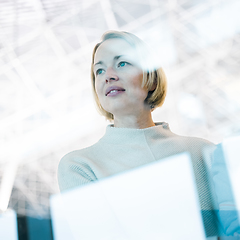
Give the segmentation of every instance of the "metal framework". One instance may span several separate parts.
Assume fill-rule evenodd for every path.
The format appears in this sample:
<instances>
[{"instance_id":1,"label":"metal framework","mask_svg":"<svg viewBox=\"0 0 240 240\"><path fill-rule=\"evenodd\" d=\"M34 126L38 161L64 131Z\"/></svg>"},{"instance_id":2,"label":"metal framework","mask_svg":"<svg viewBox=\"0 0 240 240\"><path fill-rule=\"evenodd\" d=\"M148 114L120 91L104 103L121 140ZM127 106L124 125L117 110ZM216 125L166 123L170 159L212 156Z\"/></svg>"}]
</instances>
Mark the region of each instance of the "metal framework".
<instances>
[{"instance_id":1,"label":"metal framework","mask_svg":"<svg viewBox=\"0 0 240 240\"><path fill-rule=\"evenodd\" d=\"M239 81L240 73L239 67L240 59L240 30L238 12L233 10L240 7L239 0L224 1L220 0L170 0L166 1L158 0L66 0L19 0L13 1L1 0L0 5L0 145L0 178L2 183L7 170L12 171L13 187L9 206L15 209L21 215L49 216L49 196L58 192L56 173L59 160L66 153L74 149L85 147L95 142L102 136L107 122L97 114L94 106L90 81L90 73L91 51L104 31L111 29L128 31L136 34L156 50L169 80L168 96L163 107L154 111L154 120L159 121L168 121L174 133L202 137L217 143L229 136L240 134L240 85ZM11 183L7 188L12 188Z\"/></svg>"}]
</instances>

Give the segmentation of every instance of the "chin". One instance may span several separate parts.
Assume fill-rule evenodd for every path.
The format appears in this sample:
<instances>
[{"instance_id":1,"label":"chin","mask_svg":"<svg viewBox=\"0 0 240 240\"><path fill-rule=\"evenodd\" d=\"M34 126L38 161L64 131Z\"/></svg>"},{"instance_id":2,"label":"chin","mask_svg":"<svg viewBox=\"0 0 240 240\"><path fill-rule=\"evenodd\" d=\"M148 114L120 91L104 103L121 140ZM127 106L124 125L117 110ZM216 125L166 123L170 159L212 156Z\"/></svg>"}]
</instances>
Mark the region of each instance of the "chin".
<instances>
[{"instance_id":1,"label":"chin","mask_svg":"<svg viewBox=\"0 0 240 240\"><path fill-rule=\"evenodd\" d=\"M114 116L115 114L113 113L118 113L123 111L125 109L126 111L126 105L122 104L114 104L114 106L109 106L108 104L108 107L104 108L106 111L112 113Z\"/></svg>"}]
</instances>

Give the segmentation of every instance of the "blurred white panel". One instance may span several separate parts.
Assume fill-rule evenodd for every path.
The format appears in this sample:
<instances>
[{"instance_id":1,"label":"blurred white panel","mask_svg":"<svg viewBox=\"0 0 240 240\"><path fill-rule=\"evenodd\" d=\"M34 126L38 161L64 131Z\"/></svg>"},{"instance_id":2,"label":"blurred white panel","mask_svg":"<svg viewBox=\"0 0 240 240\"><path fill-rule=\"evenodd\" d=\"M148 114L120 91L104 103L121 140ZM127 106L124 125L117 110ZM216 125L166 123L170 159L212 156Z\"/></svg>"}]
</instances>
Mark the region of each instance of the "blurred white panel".
<instances>
[{"instance_id":1,"label":"blurred white panel","mask_svg":"<svg viewBox=\"0 0 240 240\"><path fill-rule=\"evenodd\" d=\"M8 209L8 210L2 213L0 213L0 239L3 240L18 240L18 236L17 221L17 216L14 210Z\"/></svg>"},{"instance_id":2,"label":"blurred white panel","mask_svg":"<svg viewBox=\"0 0 240 240\"><path fill-rule=\"evenodd\" d=\"M188 153L183 153L127 172L103 179L65 192L52 198L51 204L54 210L52 215L53 219L56 223L55 231L61 231L62 219L65 215L71 230L76 239L92 240L97 239L101 240L112 239L146 240L147 239L156 240L160 239L169 240L175 240L179 239L190 240L204 240L205 236L200 209L200 208L191 161Z\"/></svg>"},{"instance_id":3,"label":"blurred white panel","mask_svg":"<svg viewBox=\"0 0 240 240\"><path fill-rule=\"evenodd\" d=\"M118 220L112 211L108 204L107 200L104 196L104 194L99 186L95 183L91 183L91 184L84 186L79 190L71 191L64 193L64 195L56 195L51 198L51 208L54 208L51 211L52 215L53 227L54 235L57 237L56 240L66 240L62 237L62 233L65 237L66 235L73 236L75 240L81 239L88 240L93 240L97 239L102 240L118 239L118 237L124 237L121 239L128 239L123 230L119 224ZM67 225L66 229L62 229L65 223Z\"/></svg>"},{"instance_id":4,"label":"blurred white panel","mask_svg":"<svg viewBox=\"0 0 240 240\"><path fill-rule=\"evenodd\" d=\"M57 195L53 195L50 197L50 201L51 209L50 207L52 222L52 228L54 240L63 240L70 239L74 240L72 233L64 211L64 205L62 201L61 196Z\"/></svg>"}]
</instances>

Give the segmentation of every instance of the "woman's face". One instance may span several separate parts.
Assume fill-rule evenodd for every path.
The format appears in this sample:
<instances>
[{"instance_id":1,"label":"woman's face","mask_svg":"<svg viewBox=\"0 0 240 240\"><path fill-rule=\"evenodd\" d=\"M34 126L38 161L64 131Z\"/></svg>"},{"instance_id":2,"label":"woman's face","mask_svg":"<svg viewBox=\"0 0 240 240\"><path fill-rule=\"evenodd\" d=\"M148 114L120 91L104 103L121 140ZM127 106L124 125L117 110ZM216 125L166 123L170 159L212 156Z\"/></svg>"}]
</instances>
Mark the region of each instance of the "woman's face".
<instances>
[{"instance_id":1,"label":"woman's face","mask_svg":"<svg viewBox=\"0 0 240 240\"><path fill-rule=\"evenodd\" d=\"M138 114L147 108L144 102L148 94L148 91L146 87L142 88L143 73L139 64L139 58L136 51L131 46L131 45L124 40L115 38L116 39L109 39L105 41L100 45L95 54L94 63L95 85L97 95L103 108L114 115L114 117L124 115Z\"/></svg>"}]
</instances>

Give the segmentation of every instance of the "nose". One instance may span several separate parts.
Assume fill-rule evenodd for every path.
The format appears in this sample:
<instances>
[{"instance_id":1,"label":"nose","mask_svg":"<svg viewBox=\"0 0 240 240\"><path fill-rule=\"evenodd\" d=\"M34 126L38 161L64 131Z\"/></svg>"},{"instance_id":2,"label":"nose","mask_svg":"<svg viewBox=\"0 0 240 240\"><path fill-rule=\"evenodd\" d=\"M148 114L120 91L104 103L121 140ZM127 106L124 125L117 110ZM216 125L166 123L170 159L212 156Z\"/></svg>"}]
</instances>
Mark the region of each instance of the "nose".
<instances>
[{"instance_id":1,"label":"nose","mask_svg":"<svg viewBox=\"0 0 240 240\"><path fill-rule=\"evenodd\" d=\"M111 81L118 81L119 79L119 77L117 75L115 70L111 67L109 67L106 72L106 76L105 74L106 78L105 79L106 83L110 82Z\"/></svg>"}]
</instances>

